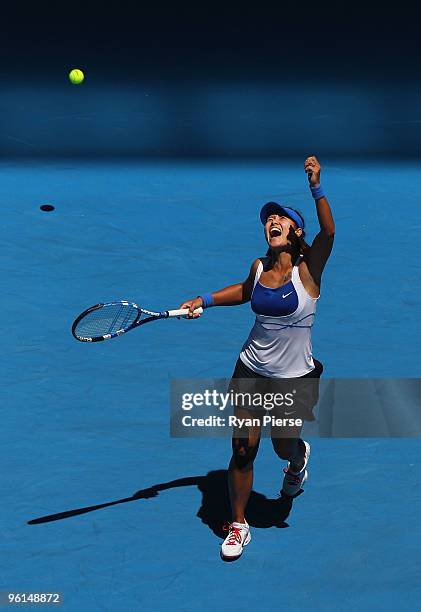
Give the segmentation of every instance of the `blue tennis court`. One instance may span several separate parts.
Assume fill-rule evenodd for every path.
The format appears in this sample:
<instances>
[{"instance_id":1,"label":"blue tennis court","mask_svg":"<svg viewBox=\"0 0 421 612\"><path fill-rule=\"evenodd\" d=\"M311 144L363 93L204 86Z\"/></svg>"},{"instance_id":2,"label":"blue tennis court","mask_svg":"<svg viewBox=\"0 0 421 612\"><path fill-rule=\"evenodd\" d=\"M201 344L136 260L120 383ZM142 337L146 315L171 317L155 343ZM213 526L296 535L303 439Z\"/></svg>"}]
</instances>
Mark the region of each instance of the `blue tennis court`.
<instances>
[{"instance_id":1,"label":"blue tennis court","mask_svg":"<svg viewBox=\"0 0 421 612\"><path fill-rule=\"evenodd\" d=\"M278 499L282 468L268 440L263 440L255 465L255 483L248 510L253 540L237 563L224 564L218 554L227 513L226 471L231 451L229 440L171 438L169 434L170 381L175 378L229 377L253 319L249 305L208 310L198 321L160 321L109 342L89 345L76 342L69 331L75 315L98 301L127 299L153 310L177 308L184 300L244 279L253 260L267 250L257 212L266 200L287 201L305 215L310 240L316 232L317 222L302 168L302 158L277 161L139 161L23 160L1 164L3 202L2 227L3 312L1 463L3 499L0 509L3 561L0 591L62 592L65 610L197 610L230 609L237 597L247 609L282 606L289 610L390 610L417 605L421 594L419 563L420 439L357 438L353 439L313 438L308 480L304 493L291 502ZM325 273L313 337L315 354L324 364L326 378L402 378L419 376L419 330L417 326L421 289L418 239L421 223L419 168L416 163L337 158L322 158L323 182L335 215L338 236ZM55 205L53 213L38 210L44 202Z\"/></svg>"}]
</instances>

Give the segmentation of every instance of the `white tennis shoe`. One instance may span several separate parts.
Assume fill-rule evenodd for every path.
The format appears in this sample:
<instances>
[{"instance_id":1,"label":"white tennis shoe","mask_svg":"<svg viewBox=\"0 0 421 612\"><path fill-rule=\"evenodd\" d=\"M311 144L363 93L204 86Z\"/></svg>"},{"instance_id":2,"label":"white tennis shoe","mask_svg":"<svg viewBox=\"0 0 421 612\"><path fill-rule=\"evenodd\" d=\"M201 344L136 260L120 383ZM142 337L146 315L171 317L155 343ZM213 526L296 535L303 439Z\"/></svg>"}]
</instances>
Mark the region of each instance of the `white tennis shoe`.
<instances>
[{"instance_id":1,"label":"white tennis shoe","mask_svg":"<svg viewBox=\"0 0 421 612\"><path fill-rule=\"evenodd\" d=\"M243 548L250 542L251 538L250 529L248 524L245 520L245 523L234 522L225 527L224 530L228 530L229 532L221 547L221 557L226 560L234 560L240 557L243 551Z\"/></svg>"},{"instance_id":2,"label":"white tennis shoe","mask_svg":"<svg viewBox=\"0 0 421 612\"><path fill-rule=\"evenodd\" d=\"M310 445L304 441L305 449L304 461L304 465L302 469L298 474L290 471L290 464L288 461L288 466L283 470L285 474L282 487L282 493L291 497L297 494L300 490L304 484L308 477L308 473L306 468L310 454Z\"/></svg>"}]
</instances>

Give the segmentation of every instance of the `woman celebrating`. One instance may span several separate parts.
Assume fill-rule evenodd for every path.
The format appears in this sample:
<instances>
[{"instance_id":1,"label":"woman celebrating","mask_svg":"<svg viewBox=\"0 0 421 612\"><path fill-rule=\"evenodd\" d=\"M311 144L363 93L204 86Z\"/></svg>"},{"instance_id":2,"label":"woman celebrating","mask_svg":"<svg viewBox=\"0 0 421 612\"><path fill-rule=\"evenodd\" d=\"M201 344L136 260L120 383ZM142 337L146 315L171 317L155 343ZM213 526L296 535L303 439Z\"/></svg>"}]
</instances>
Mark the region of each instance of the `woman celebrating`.
<instances>
[{"instance_id":1,"label":"woman celebrating","mask_svg":"<svg viewBox=\"0 0 421 612\"><path fill-rule=\"evenodd\" d=\"M311 329L320 292L322 273L332 249L335 229L331 210L320 183L320 165L315 156L305 159L304 167L309 179L311 193L315 201L320 230L309 247L304 240L304 220L300 213L289 207L270 202L263 206L260 215L269 249L266 256L255 260L245 281L224 288L211 294L205 294L182 304L180 308L189 308L189 318L197 318L193 311L199 307L239 305L249 301L257 319L238 357L231 383L237 379L273 383L275 379L319 378L324 367L312 356ZM232 516L228 535L222 545L221 554L224 559L233 560L241 556L244 546L250 542L250 529L244 514L253 484L253 464L260 443L261 426L248 427L246 435L235 433L232 442L233 451L228 472L228 479ZM301 427L293 437L283 438L275 436L272 429L272 444L278 457L288 461L282 487L282 494L293 496L297 494L307 478L307 465L310 453L310 445L299 437ZM235 414L241 417L253 416L249 408L236 408Z\"/></svg>"}]
</instances>

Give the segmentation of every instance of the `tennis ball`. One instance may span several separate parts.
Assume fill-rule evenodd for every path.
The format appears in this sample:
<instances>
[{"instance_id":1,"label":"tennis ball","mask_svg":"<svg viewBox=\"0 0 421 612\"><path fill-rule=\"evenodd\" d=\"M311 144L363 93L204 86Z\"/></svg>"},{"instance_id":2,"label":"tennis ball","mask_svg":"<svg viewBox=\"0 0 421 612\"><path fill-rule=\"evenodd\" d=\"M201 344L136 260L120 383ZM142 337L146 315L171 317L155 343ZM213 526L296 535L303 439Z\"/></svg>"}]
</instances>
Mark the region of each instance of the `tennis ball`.
<instances>
[{"instance_id":1,"label":"tennis ball","mask_svg":"<svg viewBox=\"0 0 421 612\"><path fill-rule=\"evenodd\" d=\"M69 79L72 84L77 85L81 84L82 83L84 79L84 75L81 69L72 69L69 74Z\"/></svg>"}]
</instances>

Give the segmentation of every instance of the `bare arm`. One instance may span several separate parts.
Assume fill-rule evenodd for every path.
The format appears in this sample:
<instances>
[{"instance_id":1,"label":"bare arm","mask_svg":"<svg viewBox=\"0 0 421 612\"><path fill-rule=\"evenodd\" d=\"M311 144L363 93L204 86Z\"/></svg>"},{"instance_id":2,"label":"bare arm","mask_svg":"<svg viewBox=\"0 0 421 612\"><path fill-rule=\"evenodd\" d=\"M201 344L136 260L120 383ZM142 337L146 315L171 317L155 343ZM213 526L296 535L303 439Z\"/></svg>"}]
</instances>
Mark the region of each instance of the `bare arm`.
<instances>
[{"instance_id":1,"label":"bare arm","mask_svg":"<svg viewBox=\"0 0 421 612\"><path fill-rule=\"evenodd\" d=\"M212 293L213 303L214 306L230 306L239 305L250 301L253 289L255 276L260 260L256 259L251 266L249 274L245 281L228 286ZM190 314L189 312L188 318L196 318L201 315L192 313L195 309L203 305L201 297L198 297L182 303L179 308L189 308Z\"/></svg>"},{"instance_id":2,"label":"bare arm","mask_svg":"<svg viewBox=\"0 0 421 612\"><path fill-rule=\"evenodd\" d=\"M215 306L227 306L243 304L250 301L253 288L256 271L260 260L258 259L253 262L248 276L245 281L232 285L228 286L213 293L212 294Z\"/></svg>"},{"instance_id":3,"label":"bare arm","mask_svg":"<svg viewBox=\"0 0 421 612\"><path fill-rule=\"evenodd\" d=\"M330 206L327 197L323 196L315 199L317 213L320 229L319 233L315 237L310 248L306 253L305 260L312 278L318 287L320 287L322 274L333 247L335 231L335 226ZM321 169L318 160L313 156L306 159L304 167L309 176L310 185L315 186L320 184L320 173Z\"/></svg>"}]
</instances>

